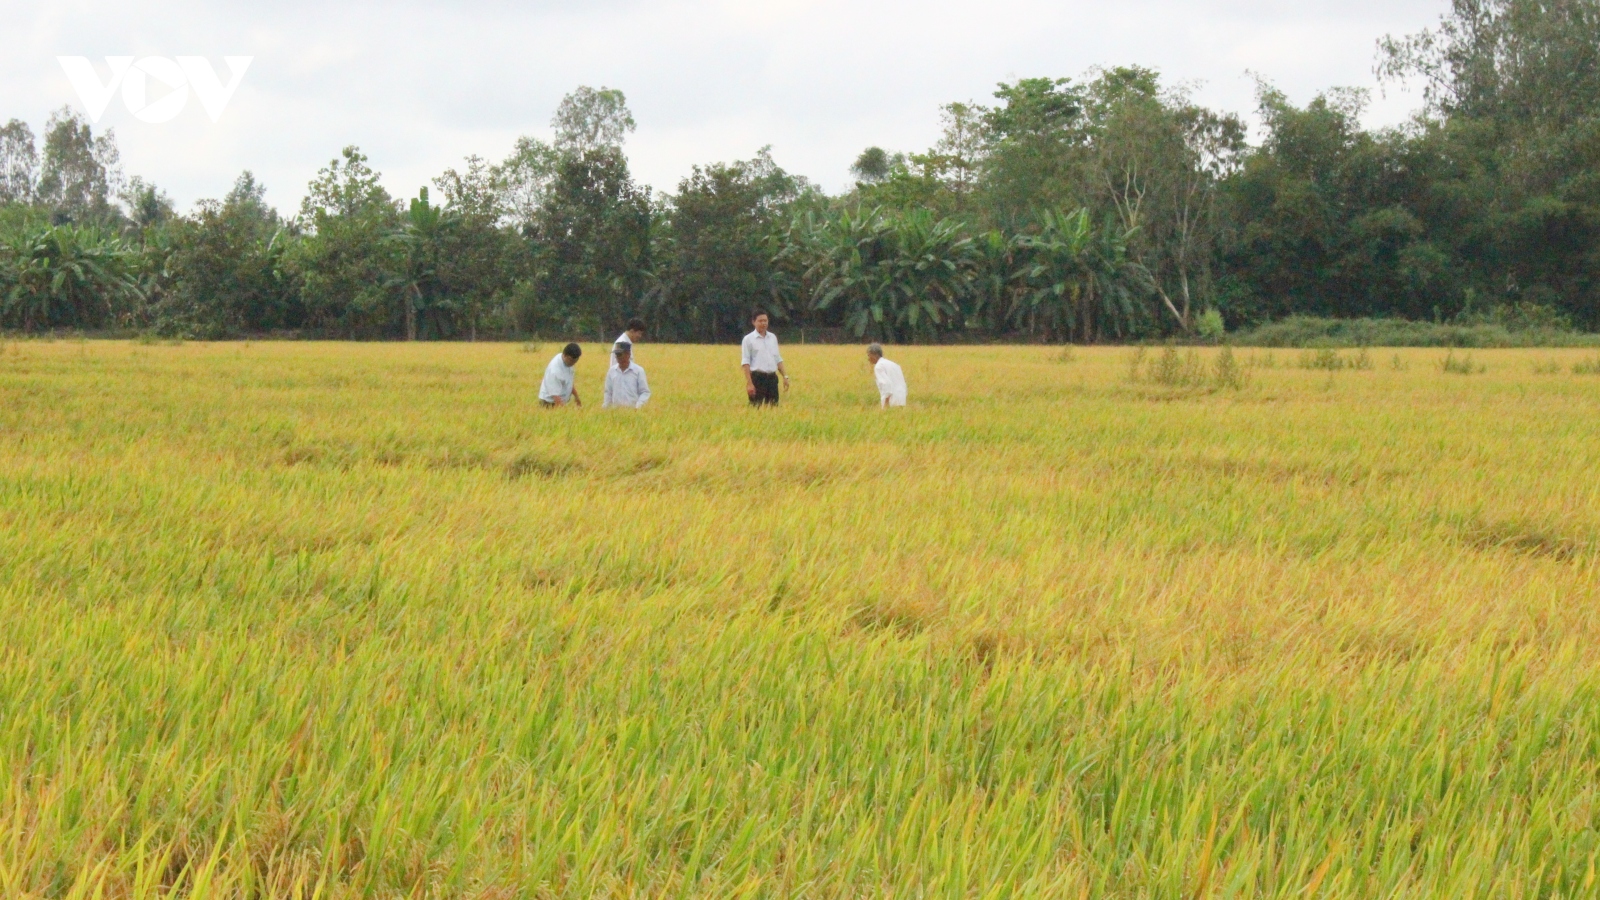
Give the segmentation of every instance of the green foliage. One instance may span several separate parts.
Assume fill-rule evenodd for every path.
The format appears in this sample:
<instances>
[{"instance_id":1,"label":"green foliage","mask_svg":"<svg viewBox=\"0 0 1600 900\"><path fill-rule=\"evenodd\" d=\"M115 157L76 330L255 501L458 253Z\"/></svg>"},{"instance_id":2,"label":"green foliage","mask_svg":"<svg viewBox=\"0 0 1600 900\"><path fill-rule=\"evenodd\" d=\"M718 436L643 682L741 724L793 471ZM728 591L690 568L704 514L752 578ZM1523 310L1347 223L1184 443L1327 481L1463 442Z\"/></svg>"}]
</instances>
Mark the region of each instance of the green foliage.
<instances>
[{"instance_id":1,"label":"green foliage","mask_svg":"<svg viewBox=\"0 0 1600 900\"><path fill-rule=\"evenodd\" d=\"M1154 362L1149 366L1148 379L1151 383L1166 387L1196 387L1205 385L1208 381L1206 368L1197 351L1191 348L1181 353L1175 345L1168 343L1163 349Z\"/></svg>"},{"instance_id":2,"label":"green foliage","mask_svg":"<svg viewBox=\"0 0 1600 900\"><path fill-rule=\"evenodd\" d=\"M1248 373L1244 367L1239 364L1231 348L1224 345L1218 352L1213 362L1212 381L1215 387L1239 390L1247 386L1248 380Z\"/></svg>"},{"instance_id":3,"label":"green foliage","mask_svg":"<svg viewBox=\"0 0 1600 900\"><path fill-rule=\"evenodd\" d=\"M756 307L768 308L777 315L788 311L781 286L784 280L780 226L784 207L798 197L805 185L776 166L766 148L752 160L694 168L672 197L668 225L657 235L658 291L650 312L662 338L732 340L748 330L749 312Z\"/></svg>"},{"instance_id":4,"label":"green foliage","mask_svg":"<svg viewBox=\"0 0 1600 900\"><path fill-rule=\"evenodd\" d=\"M365 338L474 338L479 332L597 336L643 314L658 338L723 341L739 334L750 306L766 306L787 322L897 341L939 341L956 335L1086 342L1176 339L1292 347L1401 345L1463 348L1596 343L1572 329L1600 330L1600 117L1592 101L1600 75L1600 1L1455 0L1437 29L1384 43L1382 73L1426 82L1428 113L1405 128L1371 131L1360 125L1365 93L1334 88L1297 107L1271 85L1260 85L1261 145L1249 147L1240 117L1206 108L1150 68L1098 67L1079 80L1031 76L998 85L990 101L946 104L939 140L922 153L870 147L856 159L854 188L830 198L780 169L765 150L752 160L698 166L670 198L634 182L622 145L636 125L621 90L579 87L560 103L548 142L526 136L497 164L474 157L432 182L437 195L396 204L355 147L319 173L291 222L245 203L209 202L181 217L154 184L122 177L115 143L66 109L47 122L40 151L24 122L0 127L0 233L37 235L52 224L92 225L120 236L134 293L105 298L123 324L209 338L271 330ZM20 274L0 274L10 292Z\"/></svg>"},{"instance_id":5,"label":"green foliage","mask_svg":"<svg viewBox=\"0 0 1600 900\"><path fill-rule=\"evenodd\" d=\"M852 174L860 181L866 183L878 182L888 178L893 167L893 162L888 153L879 147L874 146L868 148L861 153L851 167Z\"/></svg>"},{"instance_id":6,"label":"green foliage","mask_svg":"<svg viewBox=\"0 0 1600 900\"><path fill-rule=\"evenodd\" d=\"M400 226L400 213L362 153L352 145L320 172L307 189L298 223L305 236L291 245L284 262L301 283L307 326L353 337L376 337L395 333L397 323L403 319L402 295L395 285L407 262L403 250L388 238Z\"/></svg>"},{"instance_id":7,"label":"green foliage","mask_svg":"<svg viewBox=\"0 0 1600 900\"><path fill-rule=\"evenodd\" d=\"M603 148L563 157L546 199L528 234L537 257L535 283L540 296L562 298L567 309L563 322L553 324L565 332L599 334L622 323L639 308L652 264L652 231L655 219L647 194L633 182L624 156L617 149Z\"/></svg>"},{"instance_id":8,"label":"green foliage","mask_svg":"<svg viewBox=\"0 0 1600 900\"><path fill-rule=\"evenodd\" d=\"M285 266L285 252L295 238L276 211L265 203L263 186L245 171L222 202L203 201L192 216L179 219L166 230L172 248L167 264L172 287L150 307L151 322L160 333L208 337L221 337L300 328L306 321L299 282Z\"/></svg>"},{"instance_id":9,"label":"green foliage","mask_svg":"<svg viewBox=\"0 0 1600 900\"><path fill-rule=\"evenodd\" d=\"M1591 359L1579 361L1573 365L1572 370L1573 374L1578 375L1600 375L1600 354Z\"/></svg>"},{"instance_id":10,"label":"green foliage","mask_svg":"<svg viewBox=\"0 0 1600 900\"><path fill-rule=\"evenodd\" d=\"M137 256L119 238L93 226L62 225L23 230L0 237L0 327L28 332L61 328L80 329L101 329L126 325L137 311L140 295L133 271Z\"/></svg>"},{"instance_id":11,"label":"green foliage","mask_svg":"<svg viewBox=\"0 0 1600 900\"><path fill-rule=\"evenodd\" d=\"M80 114L68 107L64 107L51 116L46 128L35 195L38 202L50 210L56 222L103 225L115 224L119 217L114 202L121 177L120 158L115 143L109 132L95 137L89 124Z\"/></svg>"},{"instance_id":12,"label":"green foliage","mask_svg":"<svg viewBox=\"0 0 1600 900\"><path fill-rule=\"evenodd\" d=\"M1140 323L1138 298L1148 285L1148 272L1128 258L1128 234L1109 220L1096 229L1087 209L1065 214L1047 211L1040 215L1038 227L1015 237L1016 278L1022 289L1009 315L1012 325L1027 333L1041 333L1051 339L1070 336L1083 341L1096 341L1107 335L1126 336L1136 332Z\"/></svg>"},{"instance_id":13,"label":"green foliage","mask_svg":"<svg viewBox=\"0 0 1600 900\"><path fill-rule=\"evenodd\" d=\"M804 276L816 309L835 312L854 335L889 341L930 338L961 323L976 258L974 243L960 222L937 218L924 210L896 216L877 209L846 211L819 219L808 216L798 227L798 250L806 260Z\"/></svg>"},{"instance_id":14,"label":"green foliage","mask_svg":"<svg viewBox=\"0 0 1600 900\"><path fill-rule=\"evenodd\" d=\"M1333 372L1347 369L1362 371L1370 371L1375 367L1368 350L1363 347L1355 354L1349 356L1341 355L1334 348L1324 347L1319 349L1303 351L1299 358L1298 365L1301 369Z\"/></svg>"},{"instance_id":15,"label":"green foliage","mask_svg":"<svg viewBox=\"0 0 1600 900\"><path fill-rule=\"evenodd\" d=\"M1365 346L1485 348L1531 346L1582 346L1600 343L1600 337L1555 331L1512 332L1499 325L1461 325L1388 319L1338 319L1304 316L1293 316L1279 321L1235 333L1230 340L1237 345L1265 347L1360 347Z\"/></svg>"},{"instance_id":16,"label":"green foliage","mask_svg":"<svg viewBox=\"0 0 1600 900\"><path fill-rule=\"evenodd\" d=\"M1439 364L1440 369L1442 373L1467 375L1476 374L1481 374L1487 371L1486 365L1474 363L1473 359L1470 353L1457 357L1452 349Z\"/></svg>"}]
</instances>

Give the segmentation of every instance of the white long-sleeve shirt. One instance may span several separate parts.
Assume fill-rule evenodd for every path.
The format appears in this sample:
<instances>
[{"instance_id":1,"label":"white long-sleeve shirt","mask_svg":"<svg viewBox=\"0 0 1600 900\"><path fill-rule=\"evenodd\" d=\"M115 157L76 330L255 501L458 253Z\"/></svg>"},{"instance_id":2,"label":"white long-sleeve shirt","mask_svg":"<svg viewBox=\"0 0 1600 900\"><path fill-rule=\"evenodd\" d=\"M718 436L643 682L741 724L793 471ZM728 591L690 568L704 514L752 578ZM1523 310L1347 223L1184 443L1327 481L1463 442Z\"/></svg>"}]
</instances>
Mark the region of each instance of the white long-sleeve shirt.
<instances>
[{"instance_id":1,"label":"white long-sleeve shirt","mask_svg":"<svg viewBox=\"0 0 1600 900\"><path fill-rule=\"evenodd\" d=\"M636 364L632 364L625 370L618 367L611 368L607 373L604 389L603 408L619 407L628 408L642 408L649 399L651 394L644 370Z\"/></svg>"},{"instance_id":2,"label":"white long-sleeve shirt","mask_svg":"<svg viewBox=\"0 0 1600 900\"><path fill-rule=\"evenodd\" d=\"M558 400L563 403L569 402L575 386L575 369L566 364L563 354L558 353L547 366L539 392L539 398L546 402L554 402Z\"/></svg>"},{"instance_id":3,"label":"white long-sleeve shirt","mask_svg":"<svg viewBox=\"0 0 1600 900\"><path fill-rule=\"evenodd\" d=\"M741 365L748 365L753 372L776 373L783 362L776 335L769 330L763 337L759 332L753 331L744 337L741 346Z\"/></svg>"},{"instance_id":4,"label":"white long-sleeve shirt","mask_svg":"<svg viewBox=\"0 0 1600 900\"><path fill-rule=\"evenodd\" d=\"M881 357L874 366L874 374L877 387L880 394L880 404L895 407L904 407L907 401L908 389L902 369L898 364Z\"/></svg>"}]
</instances>

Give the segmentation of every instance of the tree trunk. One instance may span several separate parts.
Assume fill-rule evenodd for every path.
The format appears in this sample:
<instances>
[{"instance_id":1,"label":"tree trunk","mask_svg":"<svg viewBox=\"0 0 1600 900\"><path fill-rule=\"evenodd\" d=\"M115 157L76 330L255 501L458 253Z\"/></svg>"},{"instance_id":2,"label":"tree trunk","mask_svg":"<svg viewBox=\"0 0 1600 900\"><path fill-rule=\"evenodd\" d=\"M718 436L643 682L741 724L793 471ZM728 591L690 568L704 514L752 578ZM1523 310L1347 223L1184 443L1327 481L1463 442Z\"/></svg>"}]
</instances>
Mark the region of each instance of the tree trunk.
<instances>
[{"instance_id":1,"label":"tree trunk","mask_svg":"<svg viewBox=\"0 0 1600 900\"><path fill-rule=\"evenodd\" d=\"M1189 281L1187 274L1186 267L1180 267L1180 276L1183 295L1183 309L1182 326L1185 331L1191 330L1192 317L1191 296Z\"/></svg>"},{"instance_id":2,"label":"tree trunk","mask_svg":"<svg viewBox=\"0 0 1600 900\"><path fill-rule=\"evenodd\" d=\"M420 290L413 284L411 288L412 296L406 297L405 322L407 341L414 342L417 334L416 311L416 301L420 296Z\"/></svg>"}]
</instances>

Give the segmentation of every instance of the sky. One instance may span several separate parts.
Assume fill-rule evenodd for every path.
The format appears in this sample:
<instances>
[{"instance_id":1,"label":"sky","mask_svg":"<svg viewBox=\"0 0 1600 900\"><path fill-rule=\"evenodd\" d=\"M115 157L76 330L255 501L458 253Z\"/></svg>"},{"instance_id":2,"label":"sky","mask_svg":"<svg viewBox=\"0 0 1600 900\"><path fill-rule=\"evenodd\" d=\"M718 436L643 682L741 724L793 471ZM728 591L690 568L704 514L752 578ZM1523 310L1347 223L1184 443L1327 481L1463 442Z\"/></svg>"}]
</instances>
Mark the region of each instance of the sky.
<instances>
[{"instance_id":1,"label":"sky","mask_svg":"<svg viewBox=\"0 0 1600 900\"><path fill-rule=\"evenodd\" d=\"M7 27L0 35L0 119L21 118L39 135L52 109L85 106L57 57L88 56L101 79L111 78L104 56L205 57L225 84L228 55L254 58L216 123L194 95L172 120L153 124L135 118L121 92L113 96L94 129L114 128L125 172L154 182L186 210L197 199L223 196L242 170L252 170L280 210L295 212L309 180L347 145L359 145L395 196L409 196L470 154L501 160L520 134L549 139L551 116L565 93L580 85L622 89L639 127L625 145L636 180L669 193L695 164L748 158L769 144L776 163L835 192L850 187L849 165L864 147L923 151L939 138L939 108L950 101L988 101L997 83L1034 76L1079 77L1093 66L1135 64L1157 69L1168 83L1188 85L1200 103L1241 114L1253 113L1258 77L1302 104L1332 86L1372 88L1368 125L1399 124L1420 104L1420 95L1401 86L1380 86L1372 73L1378 39L1431 27L1445 9L1445 0L1124 0L1118 4L1077 0L773 0L741 3L730 0L552 0L377 3L297 0L152 3L73 0L27 4L0 0ZM159 101L166 88L147 78L147 102Z\"/></svg>"}]
</instances>

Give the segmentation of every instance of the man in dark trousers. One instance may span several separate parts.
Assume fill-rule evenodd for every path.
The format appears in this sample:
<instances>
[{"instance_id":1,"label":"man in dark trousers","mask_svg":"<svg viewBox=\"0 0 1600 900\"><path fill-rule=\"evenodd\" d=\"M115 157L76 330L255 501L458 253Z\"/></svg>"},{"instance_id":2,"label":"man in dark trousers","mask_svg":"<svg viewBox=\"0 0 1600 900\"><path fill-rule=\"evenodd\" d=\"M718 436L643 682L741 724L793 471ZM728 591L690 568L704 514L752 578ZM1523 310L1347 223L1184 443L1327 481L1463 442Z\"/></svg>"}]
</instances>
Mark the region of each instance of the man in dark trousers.
<instances>
[{"instance_id":1,"label":"man in dark trousers","mask_svg":"<svg viewBox=\"0 0 1600 900\"><path fill-rule=\"evenodd\" d=\"M789 381L779 349L777 337L769 331L769 317L765 311L757 310L752 317L753 331L744 337L741 348L742 366L745 376L748 397L752 406L775 405L779 404L779 379L781 375L784 389L788 389Z\"/></svg>"}]
</instances>

